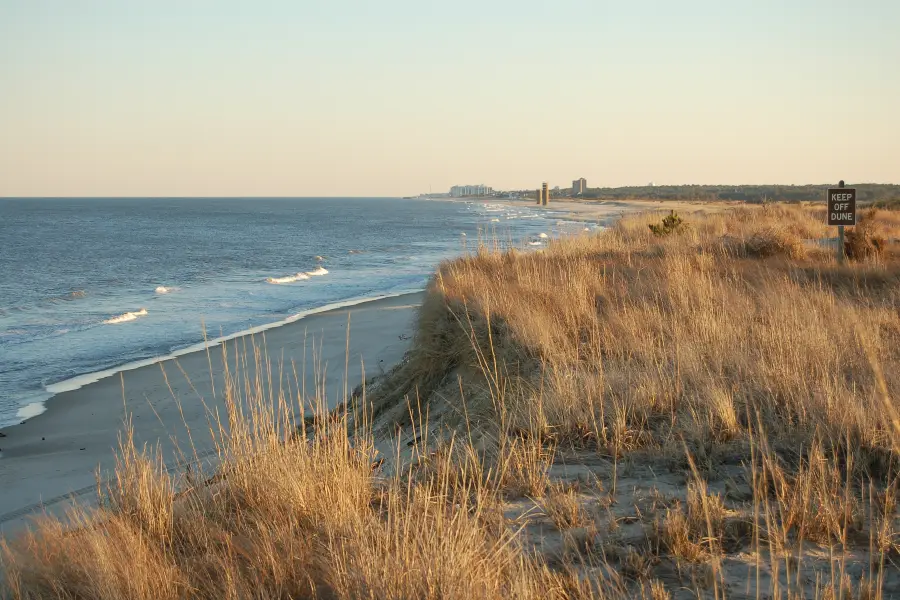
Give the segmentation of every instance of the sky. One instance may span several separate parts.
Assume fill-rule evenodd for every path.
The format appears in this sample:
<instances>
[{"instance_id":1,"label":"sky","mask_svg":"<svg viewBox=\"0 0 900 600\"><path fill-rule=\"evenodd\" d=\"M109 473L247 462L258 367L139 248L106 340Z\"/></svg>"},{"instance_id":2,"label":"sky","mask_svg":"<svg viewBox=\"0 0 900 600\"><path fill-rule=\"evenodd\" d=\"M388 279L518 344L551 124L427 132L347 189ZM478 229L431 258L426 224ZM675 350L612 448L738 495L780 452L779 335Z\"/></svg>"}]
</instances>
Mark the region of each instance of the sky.
<instances>
[{"instance_id":1,"label":"sky","mask_svg":"<svg viewBox=\"0 0 900 600\"><path fill-rule=\"evenodd\" d=\"M142 2L107 0L0 0L0 196L395 196L447 191L451 185L482 183L498 189L537 188L543 180L562 187L583 176L590 187L657 184L900 183L900 3L896 0L493 0L158 0Z\"/></svg>"}]
</instances>

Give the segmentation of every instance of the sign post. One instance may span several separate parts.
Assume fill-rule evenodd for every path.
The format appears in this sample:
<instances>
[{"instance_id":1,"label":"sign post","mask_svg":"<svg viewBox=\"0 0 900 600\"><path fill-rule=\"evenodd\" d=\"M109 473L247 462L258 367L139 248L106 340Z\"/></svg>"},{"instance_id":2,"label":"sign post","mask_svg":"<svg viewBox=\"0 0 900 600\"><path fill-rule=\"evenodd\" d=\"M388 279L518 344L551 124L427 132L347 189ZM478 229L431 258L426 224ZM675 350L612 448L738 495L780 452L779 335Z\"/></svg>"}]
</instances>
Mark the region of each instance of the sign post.
<instances>
[{"instance_id":1,"label":"sign post","mask_svg":"<svg viewBox=\"0 0 900 600\"><path fill-rule=\"evenodd\" d=\"M845 256L845 236L844 227L848 225L853 227L856 223L856 188L845 188L844 180L840 180L838 188L829 188L827 192L827 224L831 226L838 226L838 243L837 258L839 263L843 263Z\"/></svg>"}]
</instances>

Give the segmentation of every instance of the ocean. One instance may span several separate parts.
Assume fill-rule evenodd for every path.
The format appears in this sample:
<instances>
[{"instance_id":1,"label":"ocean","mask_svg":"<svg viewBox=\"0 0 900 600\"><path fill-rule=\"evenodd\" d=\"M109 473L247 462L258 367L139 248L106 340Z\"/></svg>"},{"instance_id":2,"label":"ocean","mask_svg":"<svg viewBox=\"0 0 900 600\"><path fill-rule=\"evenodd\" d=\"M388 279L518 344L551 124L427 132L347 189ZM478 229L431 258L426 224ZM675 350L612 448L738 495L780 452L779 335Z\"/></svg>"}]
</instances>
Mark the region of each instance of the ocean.
<instances>
[{"instance_id":1,"label":"ocean","mask_svg":"<svg viewBox=\"0 0 900 600\"><path fill-rule=\"evenodd\" d=\"M510 207L487 201L454 202L388 198L212 199L109 199L0 199L0 427L11 425L42 412L45 401L54 393L74 388L121 368L202 346L205 332L211 340L293 320L313 311L422 290L439 262L475 248L480 235L533 250L565 230L584 230L584 224L561 221L562 213L523 204Z\"/></svg>"}]
</instances>

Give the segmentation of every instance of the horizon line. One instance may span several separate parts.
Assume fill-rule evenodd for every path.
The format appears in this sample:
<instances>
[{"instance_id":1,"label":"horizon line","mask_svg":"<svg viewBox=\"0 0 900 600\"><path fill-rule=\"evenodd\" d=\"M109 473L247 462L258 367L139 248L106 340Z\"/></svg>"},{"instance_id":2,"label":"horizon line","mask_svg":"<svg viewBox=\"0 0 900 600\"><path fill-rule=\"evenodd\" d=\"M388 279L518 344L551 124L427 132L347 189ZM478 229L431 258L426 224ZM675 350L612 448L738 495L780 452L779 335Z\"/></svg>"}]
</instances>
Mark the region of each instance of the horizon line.
<instances>
[{"instance_id":1,"label":"horizon line","mask_svg":"<svg viewBox=\"0 0 900 600\"><path fill-rule=\"evenodd\" d=\"M403 199L432 196L446 196L450 192L421 192L413 195L315 195L305 196L283 195L249 195L245 194L227 195L122 195L114 194L92 195L38 195L10 196L0 195L0 200L85 199L245 199ZM762 187L771 186L794 187L823 187L838 184L827 182L825 183L744 183L740 184L726 183L689 183L673 184L667 183L638 185L606 186L587 189L604 190L617 190L633 188L696 187ZM898 186L900 183L854 182L845 182L846 186L861 185ZM532 187L494 191L500 193L533 191Z\"/></svg>"}]
</instances>

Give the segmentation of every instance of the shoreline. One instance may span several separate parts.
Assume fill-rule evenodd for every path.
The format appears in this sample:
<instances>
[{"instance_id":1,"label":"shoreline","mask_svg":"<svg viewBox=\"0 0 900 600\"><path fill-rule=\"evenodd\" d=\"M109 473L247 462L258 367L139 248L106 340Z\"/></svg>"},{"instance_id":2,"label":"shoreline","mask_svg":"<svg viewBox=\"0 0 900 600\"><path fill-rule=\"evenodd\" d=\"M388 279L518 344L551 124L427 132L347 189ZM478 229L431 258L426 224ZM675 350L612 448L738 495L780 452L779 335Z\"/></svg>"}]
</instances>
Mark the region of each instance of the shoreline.
<instances>
[{"instance_id":1,"label":"shoreline","mask_svg":"<svg viewBox=\"0 0 900 600\"><path fill-rule=\"evenodd\" d=\"M313 315L386 299L418 294L424 290L409 290L395 293L368 297L355 298L331 303L318 307L301 311L284 319L260 325L222 336L195 343L167 353L151 357L129 361L107 368L81 374L46 385L43 390L47 397L19 407L16 417L20 422L0 426L0 435L5 432L43 414L49 410L49 404L60 394L77 390L117 374L142 368L174 359L197 352L205 352L232 340L250 335L255 335L276 328L285 326ZM23 411L35 411L23 416Z\"/></svg>"},{"instance_id":2,"label":"shoreline","mask_svg":"<svg viewBox=\"0 0 900 600\"><path fill-rule=\"evenodd\" d=\"M47 497L60 507L71 490L89 490L95 474L110 471L125 415L132 417L136 444L158 445L167 464L177 464L182 447L177 440L189 440L192 451L209 451L215 441L209 438L210 412L205 399L222 404L214 392L222 390L223 353L242 352L248 352L246 338L262 334L267 355L292 362L303 360L303 372L308 375L324 364L339 365L313 384L323 391L330 406L343 390L351 391L362 376L358 356L369 377L377 366L388 368L401 361L412 335L412 316L424 297L424 290L346 300L303 311L287 318L201 342L161 356L127 362L111 368L80 375L46 386L49 397L42 402L44 411L0 430L0 487L7 492L0 501L0 536L21 524L26 508L41 509ZM564 219L614 222L625 213L657 208L654 203L583 204L558 202L545 208ZM527 200L485 199L487 203L525 207ZM320 355L318 363L305 352L309 340ZM353 335L347 337L346 320L351 312L355 315L350 326ZM430 201L472 202L464 199L439 198ZM190 400L182 401L186 396L199 396L200 403ZM199 429L202 439L190 433ZM223 352L208 352L219 347ZM344 376L336 379L334 371Z\"/></svg>"},{"instance_id":3,"label":"shoreline","mask_svg":"<svg viewBox=\"0 0 900 600\"><path fill-rule=\"evenodd\" d=\"M487 197L456 198L448 197L422 199L426 201L442 201L462 203L470 203L475 202L513 207L524 207L549 211L566 213L565 218L577 222L596 221L599 225L608 226L623 215L630 213L653 212L674 210L685 214L714 212L739 205L735 202L719 201L646 200L605 200L597 199L575 200L567 198L550 200L546 206L538 205L534 199L518 199Z\"/></svg>"},{"instance_id":4,"label":"shoreline","mask_svg":"<svg viewBox=\"0 0 900 600\"><path fill-rule=\"evenodd\" d=\"M345 389L349 392L362 380L398 364L410 345L415 316L425 294L421 291L340 303L313 309L280 321L190 347L173 356L160 357L146 364L131 363L111 370L67 380L72 389L58 392L45 402L46 410L21 424L5 427L0 443L0 537L21 527L28 515L45 508L44 500L51 499L57 511L70 504L65 495L92 486L96 473L107 473L115 466L115 453L126 416L132 420L135 443L158 447L167 465L177 464L184 454L208 452L216 443L209 429L223 412L225 353L234 376L234 357L244 352L252 362L254 345L272 365L262 374L277 389L294 390L293 370L305 374L307 397L315 391L323 392L329 405L339 402ZM242 365L240 374L254 376L255 367Z\"/></svg>"},{"instance_id":5,"label":"shoreline","mask_svg":"<svg viewBox=\"0 0 900 600\"><path fill-rule=\"evenodd\" d=\"M42 395L47 394L43 398L18 407L15 422L0 426L0 440L10 430L46 413L59 395L77 390L118 374L157 364L196 352L205 352L231 340L285 326L312 315L384 299L419 293L424 290L408 290L402 292L344 300L301 311L289 317L229 334L191 344L186 347L155 356L126 362L110 367L77 375L44 386ZM517 199L486 197L426 197L419 200L462 203L482 202L514 207L534 207L540 209L566 212L565 218L574 222L596 221L599 225L605 227L628 212L639 212L643 210L661 210L673 207L680 210L709 210L713 203L687 202L669 202L642 200L604 201L581 201L561 200L553 201L545 207L533 204L527 199ZM688 209L688 204L697 206Z\"/></svg>"}]
</instances>

